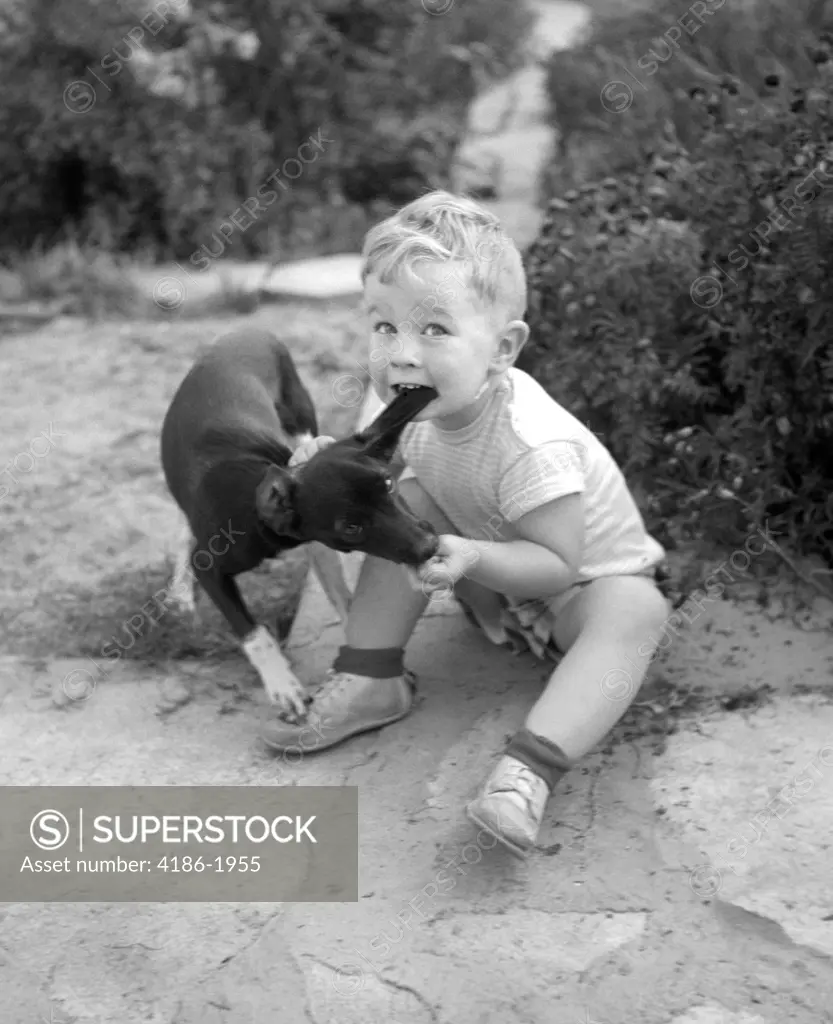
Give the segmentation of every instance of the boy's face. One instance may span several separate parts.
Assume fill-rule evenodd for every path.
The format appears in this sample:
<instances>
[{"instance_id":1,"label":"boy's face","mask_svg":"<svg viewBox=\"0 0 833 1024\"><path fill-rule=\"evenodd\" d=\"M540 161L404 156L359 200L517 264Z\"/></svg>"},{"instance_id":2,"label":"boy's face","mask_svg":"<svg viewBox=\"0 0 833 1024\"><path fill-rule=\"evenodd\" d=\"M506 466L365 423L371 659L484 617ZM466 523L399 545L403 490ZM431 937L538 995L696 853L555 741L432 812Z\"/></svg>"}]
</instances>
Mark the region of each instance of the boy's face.
<instances>
[{"instance_id":1,"label":"boy's face","mask_svg":"<svg viewBox=\"0 0 833 1024\"><path fill-rule=\"evenodd\" d=\"M476 295L467 284L466 267L459 263L420 263L418 270L421 281L383 284L372 274L365 281L364 303L370 326L370 371L377 394L386 405L397 394L392 385L408 383L432 386L439 396L415 417L415 421L434 420L445 429L459 429L474 420L489 397L483 388L490 376L515 360L502 354L505 325L480 303Z\"/></svg>"}]
</instances>

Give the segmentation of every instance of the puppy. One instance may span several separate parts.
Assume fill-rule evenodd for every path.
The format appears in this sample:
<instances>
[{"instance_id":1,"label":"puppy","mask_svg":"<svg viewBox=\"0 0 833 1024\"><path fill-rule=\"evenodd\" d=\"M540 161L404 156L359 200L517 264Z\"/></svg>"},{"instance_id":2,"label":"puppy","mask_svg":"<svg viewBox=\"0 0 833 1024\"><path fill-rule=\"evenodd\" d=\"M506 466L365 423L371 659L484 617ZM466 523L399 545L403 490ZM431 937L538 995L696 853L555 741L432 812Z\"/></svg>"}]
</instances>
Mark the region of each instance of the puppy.
<instances>
[{"instance_id":1,"label":"puppy","mask_svg":"<svg viewBox=\"0 0 833 1024\"><path fill-rule=\"evenodd\" d=\"M181 607L194 612L194 579L222 613L260 677L270 700L284 712L301 716L305 711L305 693L274 637L254 620L240 593L235 577L300 544L310 543L311 562L330 601L345 620L350 598L338 552L358 551L415 567L435 555L439 541L431 525L416 518L396 493L389 466L404 426L437 395L432 388L403 391L367 428L320 451L299 467L287 467L291 454L301 442L318 434L315 410L287 348L269 331L246 328L220 338L192 367L172 399L161 429L161 460L166 483L187 523L176 555L171 589Z\"/></svg>"}]
</instances>

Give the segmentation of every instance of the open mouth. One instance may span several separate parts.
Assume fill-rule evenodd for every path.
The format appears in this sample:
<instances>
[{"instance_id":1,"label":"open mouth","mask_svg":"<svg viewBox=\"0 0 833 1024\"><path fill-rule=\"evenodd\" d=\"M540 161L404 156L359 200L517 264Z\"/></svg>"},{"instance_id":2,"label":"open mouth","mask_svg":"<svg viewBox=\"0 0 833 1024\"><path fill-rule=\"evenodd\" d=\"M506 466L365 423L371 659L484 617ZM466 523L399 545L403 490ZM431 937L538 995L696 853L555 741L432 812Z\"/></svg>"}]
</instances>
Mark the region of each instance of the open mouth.
<instances>
[{"instance_id":1,"label":"open mouth","mask_svg":"<svg viewBox=\"0 0 833 1024\"><path fill-rule=\"evenodd\" d=\"M434 389L424 385L404 383L399 383L391 385L392 390L398 395L403 394L409 391L425 390L430 391L434 391Z\"/></svg>"}]
</instances>

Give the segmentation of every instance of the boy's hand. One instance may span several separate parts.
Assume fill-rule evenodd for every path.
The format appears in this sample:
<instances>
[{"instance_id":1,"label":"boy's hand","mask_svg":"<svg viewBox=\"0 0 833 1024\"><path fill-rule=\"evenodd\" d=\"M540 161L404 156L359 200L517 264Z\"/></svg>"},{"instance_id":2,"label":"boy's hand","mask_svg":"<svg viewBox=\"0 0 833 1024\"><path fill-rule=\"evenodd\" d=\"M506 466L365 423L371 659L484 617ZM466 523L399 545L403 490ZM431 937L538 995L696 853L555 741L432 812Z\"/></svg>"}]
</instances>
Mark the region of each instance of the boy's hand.
<instances>
[{"instance_id":1,"label":"boy's hand","mask_svg":"<svg viewBox=\"0 0 833 1024\"><path fill-rule=\"evenodd\" d=\"M476 542L453 534L444 534L439 536L439 548L436 555L417 569L416 574L419 585L427 596L449 596L455 584L477 563L479 556Z\"/></svg>"},{"instance_id":2,"label":"boy's hand","mask_svg":"<svg viewBox=\"0 0 833 1024\"><path fill-rule=\"evenodd\" d=\"M305 442L298 446L292 454L288 463L289 467L300 465L308 461L315 453L332 444L336 439L330 436L322 435Z\"/></svg>"}]
</instances>

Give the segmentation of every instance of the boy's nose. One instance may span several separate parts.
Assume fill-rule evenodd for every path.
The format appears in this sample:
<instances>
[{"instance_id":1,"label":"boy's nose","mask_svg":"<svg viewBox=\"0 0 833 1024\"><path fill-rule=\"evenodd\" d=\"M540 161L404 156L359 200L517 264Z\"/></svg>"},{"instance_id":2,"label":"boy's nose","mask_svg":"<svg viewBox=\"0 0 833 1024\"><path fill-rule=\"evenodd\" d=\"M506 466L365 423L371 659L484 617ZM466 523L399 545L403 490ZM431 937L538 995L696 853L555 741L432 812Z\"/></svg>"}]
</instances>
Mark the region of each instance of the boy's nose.
<instances>
[{"instance_id":1,"label":"boy's nose","mask_svg":"<svg viewBox=\"0 0 833 1024\"><path fill-rule=\"evenodd\" d=\"M400 333L399 343L390 355L390 361L391 365L397 368L402 367L415 367L421 364L419 345L416 340L408 337L403 333Z\"/></svg>"}]
</instances>

